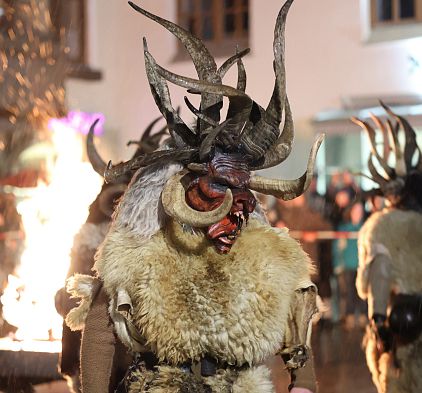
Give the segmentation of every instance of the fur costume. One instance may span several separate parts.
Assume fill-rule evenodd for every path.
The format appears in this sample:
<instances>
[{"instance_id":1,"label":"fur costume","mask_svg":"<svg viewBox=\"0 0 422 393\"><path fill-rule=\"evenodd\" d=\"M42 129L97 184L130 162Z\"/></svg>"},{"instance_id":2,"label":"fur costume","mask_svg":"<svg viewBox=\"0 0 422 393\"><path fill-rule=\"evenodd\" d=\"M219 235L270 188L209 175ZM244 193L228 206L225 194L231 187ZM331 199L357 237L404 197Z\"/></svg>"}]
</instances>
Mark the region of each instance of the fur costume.
<instances>
[{"instance_id":1,"label":"fur costume","mask_svg":"<svg viewBox=\"0 0 422 393\"><path fill-rule=\"evenodd\" d=\"M369 163L369 168L374 179L380 186L380 190L389 202L389 207L370 216L359 233L359 265L356 285L361 298L368 300L369 318L373 320L368 328L364 343L368 366L379 393L414 393L422 391L422 336L420 332L422 328L422 313L420 309L415 311L407 305L403 309L404 320L400 322L400 330L395 329L397 310L397 299L404 295L421 304L422 288L422 201L421 196L422 160L413 129L405 119L394 114L389 108L382 104L390 117L396 121L395 126L389 119L386 127L377 117L372 117L381 131L389 132L394 143L393 148L396 158L396 165L394 172L387 164L389 150L388 137L384 139L386 153L382 156L377 152L374 142L375 132L369 124L356 119L353 120L367 130L371 141L372 153ZM385 172L384 176L377 173L372 163L372 156L376 156ZM403 128L406 140L405 148L401 150L398 140L399 125ZM414 166L413 155L419 150L419 159Z\"/></svg>"},{"instance_id":2,"label":"fur costume","mask_svg":"<svg viewBox=\"0 0 422 393\"><path fill-rule=\"evenodd\" d=\"M91 276L94 263L94 256L105 237L110 227L111 217L116 201L126 188L130 178L122 177L110 184L104 184L99 194L89 209L89 215L86 221L75 236L71 252L71 262L67 277L72 277L67 284L71 294L74 279L73 275L85 275L84 284L80 284L78 293L86 298L91 296L99 290L92 291L93 286L100 286ZM80 349L81 333L77 331L70 331L66 324L63 324L62 351L60 359L60 371L67 378L70 389L76 392L80 391L79 371L80 365ZM167 126L157 132L151 134L154 126L160 118L158 118L149 125L139 141L134 157L156 149L167 130ZM106 165L101 159L96 151L93 141L95 122L87 138L87 153L94 170L103 175ZM56 294L56 309L64 317L78 304L74 299L70 298L63 288ZM84 328L85 318L73 322L73 327ZM122 355L118 362L122 363L122 368L128 360L122 360ZM91 302L85 302L86 311L91 306Z\"/></svg>"},{"instance_id":3,"label":"fur costume","mask_svg":"<svg viewBox=\"0 0 422 393\"><path fill-rule=\"evenodd\" d=\"M276 83L266 110L245 93L246 75L242 58L249 50L238 51L218 68L214 59L201 41L179 26L128 2L135 10L163 26L181 41L191 56L198 74L198 80L174 74L158 65L144 40L145 65L152 94L159 109L167 121L171 136L166 148L105 168L105 178L109 183L122 176L133 177L116 211L111 228L96 257L95 269L103 287L95 292L96 279L77 275L68 288L82 299L79 306L69 313L66 322L75 330L85 321L84 340L89 349L82 347L82 380L84 393L102 393L108 390L108 377L98 370L97 360L103 370L109 366L114 343L113 332L108 323L111 317L118 337L136 356L123 382L125 391L136 393L216 392L274 393L269 371L262 363L275 354L281 355L292 375L309 359L310 321L316 310L316 288L309 279L312 272L310 261L297 242L289 237L287 231L272 229L263 216L252 190L287 200L300 196L310 184L317 152L324 136L318 137L311 151L305 173L296 180L269 179L255 175L252 171L274 166L285 160L290 153L294 134L292 116L285 88L284 37L286 17L293 0L287 0L277 16L273 46ZM202 95L199 110L186 99L186 104L197 118L193 128L185 124L171 104L168 81ZM221 83L225 74L234 63L239 71L236 88ZM219 123L224 96L230 101L226 119ZM151 362L145 354L150 350L156 359Z\"/></svg>"}]
</instances>

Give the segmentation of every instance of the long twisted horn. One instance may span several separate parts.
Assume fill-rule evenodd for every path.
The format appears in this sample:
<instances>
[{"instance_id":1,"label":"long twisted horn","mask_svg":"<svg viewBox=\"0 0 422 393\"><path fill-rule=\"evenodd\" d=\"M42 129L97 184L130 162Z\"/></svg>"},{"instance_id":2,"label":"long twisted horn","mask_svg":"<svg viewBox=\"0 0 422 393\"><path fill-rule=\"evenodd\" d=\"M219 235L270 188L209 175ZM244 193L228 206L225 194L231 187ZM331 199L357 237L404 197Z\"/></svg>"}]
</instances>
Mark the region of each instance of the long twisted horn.
<instances>
[{"instance_id":1,"label":"long twisted horn","mask_svg":"<svg viewBox=\"0 0 422 393\"><path fill-rule=\"evenodd\" d=\"M271 146L266 150L266 143L269 139L268 133L264 134L259 131L263 128L270 128L262 119L256 126L253 133L247 134L246 132L242 134L242 143L249 146L250 150L253 146L256 150L259 146L264 154L262 163L259 159L257 164L251 166L251 170L258 170L272 167L277 165L284 161L289 155L291 151L294 132L294 124L288 98L286 96L285 105L285 116L283 129L281 134ZM278 130L277 128L273 128L274 130Z\"/></svg>"},{"instance_id":2,"label":"long twisted horn","mask_svg":"<svg viewBox=\"0 0 422 393\"><path fill-rule=\"evenodd\" d=\"M193 62L198 75L200 79L219 84L221 80L217 71L217 66L214 59L200 39L194 36L189 32L181 27L171 22L153 14L147 11L130 1L129 0L129 5L138 12L161 25L179 39L188 52ZM203 111L218 102L222 101L221 95L212 95L204 92L201 96L201 110ZM207 114L215 120L220 121L219 110Z\"/></svg>"},{"instance_id":3,"label":"long twisted horn","mask_svg":"<svg viewBox=\"0 0 422 393\"><path fill-rule=\"evenodd\" d=\"M104 176L105 171L107 167L107 165L96 150L93 139L95 127L100 119L96 119L90 128L87 136L86 143L87 154L90 162L93 168L100 176Z\"/></svg>"},{"instance_id":4,"label":"long twisted horn","mask_svg":"<svg viewBox=\"0 0 422 393\"><path fill-rule=\"evenodd\" d=\"M359 119L355 117L352 117L351 120L354 123L358 125L365 130L368 136L370 143L371 150L372 154L376 157L378 161L386 173L388 177L388 178L392 178L394 176L394 172L392 168L389 167L386 161L383 157L380 156L376 147L375 134L375 130L366 122Z\"/></svg>"},{"instance_id":5,"label":"long twisted horn","mask_svg":"<svg viewBox=\"0 0 422 393\"><path fill-rule=\"evenodd\" d=\"M179 115L178 111L173 108L168 87L165 79L158 75L155 69L155 61L149 53L146 39L144 37L143 41L145 58L145 65L147 76L152 94L157 105L160 111L165 118L167 122L169 130L178 147L186 147L186 145L193 146L197 143L196 136L188 126L183 121Z\"/></svg>"},{"instance_id":6,"label":"long twisted horn","mask_svg":"<svg viewBox=\"0 0 422 393\"><path fill-rule=\"evenodd\" d=\"M249 188L258 192L265 194L272 195L285 201L293 199L304 193L310 185L313 175L315 161L318 150L325 137L325 134L321 134L317 138L312 147L309 158L306 172L299 178L295 180L288 180L268 179L257 175L253 175L250 180Z\"/></svg>"},{"instance_id":7,"label":"long twisted horn","mask_svg":"<svg viewBox=\"0 0 422 393\"><path fill-rule=\"evenodd\" d=\"M223 219L230 211L233 201L233 197L229 188L227 189L225 197L222 204L219 207L212 211L206 212L200 212L192 208L186 203L185 194L185 190L180 180L185 176L186 172L182 171L169 179L164 188L161 197L162 204L166 214L178 221L197 228L206 227L211 225Z\"/></svg>"},{"instance_id":8,"label":"long twisted horn","mask_svg":"<svg viewBox=\"0 0 422 393\"><path fill-rule=\"evenodd\" d=\"M394 127L390 119L387 119L387 129L392 139L393 143L393 149L395 157L395 167L396 175L401 176L406 176L406 166L402 150L401 149L398 137L399 124L400 123L396 122Z\"/></svg>"},{"instance_id":9,"label":"long twisted horn","mask_svg":"<svg viewBox=\"0 0 422 393\"><path fill-rule=\"evenodd\" d=\"M404 159L406 167L406 171L409 172L412 168L412 160L415 153L418 148L416 141L416 134L414 130L407 120L403 117L396 114L385 104L380 100L380 103L385 110L388 114L396 119L404 130L405 136Z\"/></svg>"},{"instance_id":10,"label":"long twisted horn","mask_svg":"<svg viewBox=\"0 0 422 393\"><path fill-rule=\"evenodd\" d=\"M249 154L252 154L258 163L254 165L254 169L262 169L278 165L286 159L290 153L294 136L294 129L291 112L286 93L285 60L285 28L287 15L293 0L286 0L278 15L274 31L274 39L273 44L274 60L273 65L276 78L274 87L271 99L266 109L262 120L257 123L254 128L243 134L242 142L247 148ZM281 134L278 128L282 120L283 110L285 110L285 123ZM262 159L262 151L265 151L264 163L260 162Z\"/></svg>"},{"instance_id":11,"label":"long twisted horn","mask_svg":"<svg viewBox=\"0 0 422 393\"><path fill-rule=\"evenodd\" d=\"M276 80L271 99L265 111L280 123L282 119L282 115L285 104L286 92L285 58L285 30L287 14L294 0L287 0L281 9L278 15L274 31L273 51L274 55L274 63L273 63Z\"/></svg>"},{"instance_id":12,"label":"long twisted horn","mask_svg":"<svg viewBox=\"0 0 422 393\"><path fill-rule=\"evenodd\" d=\"M218 85L205 81L197 80L172 73L155 63L156 72L165 79L179 86L196 91L214 93L218 93L228 97L230 102L228 110L228 120L230 120L228 128L233 133L240 132L245 122L248 121L253 104L253 102L251 98L243 92L230 86L222 85ZM150 62L155 62L151 54L147 52L144 54L151 59Z\"/></svg>"},{"instance_id":13,"label":"long twisted horn","mask_svg":"<svg viewBox=\"0 0 422 393\"><path fill-rule=\"evenodd\" d=\"M388 132L385 126L384 122L383 122L376 116L371 112L370 115L373 121L376 125L381 131L383 136L383 158L385 162L388 162L389 154L391 150L388 134Z\"/></svg>"},{"instance_id":14,"label":"long twisted horn","mask_svg":"<svg viewBox=\"0 0 422 393\"><path fill-rule=\"evenodd\" d=\"M388 183L389 179L385 179L382 175L378 173L374 165L372 160L373 154L371 153L369 157L367 165L372 177L372 180L379 184L382 188L386 184Z\"/></svg>"},{"instance_id":15,"label":"long twisted horn","mask_svg":"<svg viewBox=\"0 0 422 393\"><path fill-rule=\"evenodd\" d=\"M104 174L104 178L107 183L112 183L121 176L127 175L142 167L145 167L153 164L157 162L181 162L185 163L190 162L197 153L199 149L179 149L175 150L164 150L156 151L150 154L141 155L119 164L113 166L110 160L109 164L108 164Z\"/></svg>"}]
</instances>

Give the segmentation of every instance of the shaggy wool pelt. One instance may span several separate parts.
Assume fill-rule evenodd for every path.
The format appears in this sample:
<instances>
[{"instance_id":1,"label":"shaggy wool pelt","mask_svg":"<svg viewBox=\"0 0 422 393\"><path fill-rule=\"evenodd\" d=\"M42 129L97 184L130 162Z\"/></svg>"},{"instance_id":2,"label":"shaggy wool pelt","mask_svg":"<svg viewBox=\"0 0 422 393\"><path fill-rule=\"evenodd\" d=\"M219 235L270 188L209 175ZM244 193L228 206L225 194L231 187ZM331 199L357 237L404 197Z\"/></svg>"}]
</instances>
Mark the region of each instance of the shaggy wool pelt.
<instances>
[{"instance_id":1,"label":"shaggy wool pelt","mask_svg":"<svg viewBox=\"0 0 422 393\"><path fill-rule=\"evenodd\" d=\"M185 372L178 368L166 366L157 367L157 371L151 371L141 368L133 372L130 376L130 380L128 386L128 393L274 393L274 388L270 376L270 370L264 366L255 367L245 370L240 371L234 370L220 370L215 376L203 378L194 374Z\"/></svg>"},{"instance_id":2,"label":"shaggy wool pelt","mask_svg":"<svg viewBox=\"0 0 422 393\"><path fill-rule=\"evenodd\" d=\"M392 262L391 267L391 279L396 292L403 293L422 293L422 247L421 243L422 235L422 214L414 211L406 211L395 209L387 209L372 214L365 223L359 234L359 265L357 282L357 286L360 296L365 298L367 294L369 265L378 253L383 253L388 254Z\"/></svg>"},{"instance_id":3,"label":"shaggy wool pelt","mask_svg":"<svg viewBox=\"0 0 422 393\"><path fill-rule=\"evenodd\" d=\"M65 319L67 325L72 331L81 330L84 328L85 321L91 306L98 284L96 279L92 276L79 274L76 274L67 280L67 284L66 288L68 293L74 298L79 298L80 300L78 307L73 308L67 315Z\"/></svg>"},{"instance_id":4,"label":"shaggy wool pelt","mask_svg":"<svg viewBox=\"0 0 422 393\"><path fill-rule=\"evenodd\" d=\"M185 232L180 225L172 221L148 241L139 238L127 228L113 228L109 233L99 252L95 267L110 297L114 299L119 291L124 290L129 294L133 307L130 311L132 320L150 347L160 359L172 364L180 364L190 360L198 360L206 354L233 365L257 364L276 352L284 343L292 298L297 289L310 287L311 263L297 242L289 237L287 231L275 229L251 219L228 255L218 254L204 235Z\"/></svg>"},{"instance_id":5,"label":"shaggy wool pelt","mask_svg":"<svg viewBox=\"0 0 422 393\"><path fill-rule=\"evenodd\" d=\"M414 393L422 391L422 337L409 344L400 346L396 349L395 360L393 358L393 354L390 352L379 355L375 338L368 327L365 340L365 349L367 364L372 376L373 382L377 389L378 393Z\"/></svg>"}]
</instances>

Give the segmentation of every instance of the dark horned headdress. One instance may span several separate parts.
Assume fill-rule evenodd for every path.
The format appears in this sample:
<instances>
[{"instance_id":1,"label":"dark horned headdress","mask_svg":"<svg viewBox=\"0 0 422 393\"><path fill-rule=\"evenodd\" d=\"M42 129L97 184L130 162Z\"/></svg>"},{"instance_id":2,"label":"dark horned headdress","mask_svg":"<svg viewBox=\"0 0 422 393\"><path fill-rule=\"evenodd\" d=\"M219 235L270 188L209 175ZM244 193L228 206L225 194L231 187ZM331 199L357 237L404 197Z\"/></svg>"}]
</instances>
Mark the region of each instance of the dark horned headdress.
<instances>
[{"instance_id":1,"label":"dark horned headdress","mask_svg":"<svg viewBox=\"0 0 422 393\"><path fill-rule=\"evenodd\" d=\"M250 50L238 51L218 68L214 59L202 42L180 26L154 15L129 1L130 6L140 13L163 26L180 40L190 55L199 79L194 79L175 74L158 65L151 53L144 37L145 67L151 91L157 106L167 122L173 144L170 149L140 155L129 161L115 166L109 165L105 171L105 178L108 183L121 176L157 162L180 162L187 169L168 181L162 194L162 202L166 213L180 221L196 227L208 227L208 235L214 231L217 237L220 229L212 227L229 214L236 215L242 225L244 216L254 208L254 198L248 189L289 200L301 195L307 188L311 180L317 151L323 139L323 135L318 137L312 148L306 172L297 180L283 180L269 179L249 173L252 171L276 166L287 158L291 150L294 133L292 115L286 93L285 62L285 25L287 15L293 0L287 0L279 12L276 23L273 42L275 83L271 99L265 110L246 94L246 73L242 59ZM190 128L181 118L171 103L168 82L178 85L191 93L201 95L200 108L195 108L185 96L185 102L196 118L195 126ZM237 64L238 79L236 88L223 84L223 79L228 69ZM228 98L229 104L226 119L221 122L220 113L223 106L223 97ZM281 133L280 128L284 116L284 123ZM235 204L240 211L233 211Z\"/></svg>"},{"instance_id":2,"label":"dark horned headdress","mask_svg":"<svg viewBox=\"0 0 422 393\"><path fill-rule=\"evenodd\" d=\"M380 103L384 109L388 117L385 123L371 113L371 117L375 125L383 135L383 150L381 154L376 147L376 130L367 122L354 117L351 120L365 130L369 138L371 151L368 161L368 168L371 176L366 176L379 185L378 193L386 197L395 207L401 207L422 209L422 195L416 195L422 193L422 158L421 151L417 144L415 131L405 118L396 114L386 105L381 100ZM403 130L405 138L405 143L403 149L399 144L399 132L401 128ZM373 161L375 157L379 164L384 173L380 173L376 168ZM395 159L395 165L391 167L388 163L391 152ZM417 152L417 161L414 160Z\"/></svg>"},{"instance_id":3,"label":"dark horned headdress","mask_svg":"<svg viewBox=\"0 0 422 393\"><path fill-rule=\"evenodd\" d=\"M115 178L108 184L104 184L101 191L93 205L98 206L99 210L94 216L111 217L114 209L114 201L124 193L131 178L128 173ZM156 132L153 132L155 126L162 118L158 117L149 124L138 141L129 141L126 145L135 145L138 147L132 157L134 159L139 156L152 153L159 147L162 140L167 134L168 130L166 125ZM91 126L86 141L86 148L88 158L93 168L99 175L103 176L107 168L107 165L98 152L94 143L94 132L98 119ZM94 206L92 209L97 210Z\"/></svg>"}]
</instances>

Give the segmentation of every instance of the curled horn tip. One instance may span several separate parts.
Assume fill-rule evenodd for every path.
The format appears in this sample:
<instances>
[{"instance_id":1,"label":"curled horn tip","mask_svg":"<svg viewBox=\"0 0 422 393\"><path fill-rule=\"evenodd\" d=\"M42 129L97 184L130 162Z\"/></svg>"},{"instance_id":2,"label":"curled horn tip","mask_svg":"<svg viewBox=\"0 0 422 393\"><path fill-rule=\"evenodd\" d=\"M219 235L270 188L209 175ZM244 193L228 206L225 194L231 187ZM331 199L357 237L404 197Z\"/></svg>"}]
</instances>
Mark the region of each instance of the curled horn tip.
<instances>
[{"instance_id":1,"label":"curled horn tip","mask_svg":"<svg viewBox=\"0 0 422 393\"><path fill-rule=\"evenodd\" d=\"M393 112L391 108L380 99L379 102L380 104L387 113L388 114L394 117L397 117L397 115Z\"/></svg>"}]
</instances>

